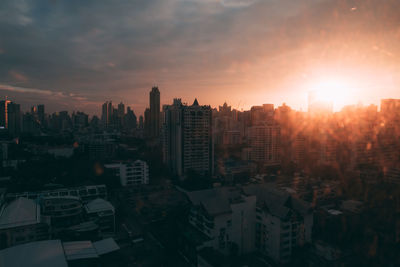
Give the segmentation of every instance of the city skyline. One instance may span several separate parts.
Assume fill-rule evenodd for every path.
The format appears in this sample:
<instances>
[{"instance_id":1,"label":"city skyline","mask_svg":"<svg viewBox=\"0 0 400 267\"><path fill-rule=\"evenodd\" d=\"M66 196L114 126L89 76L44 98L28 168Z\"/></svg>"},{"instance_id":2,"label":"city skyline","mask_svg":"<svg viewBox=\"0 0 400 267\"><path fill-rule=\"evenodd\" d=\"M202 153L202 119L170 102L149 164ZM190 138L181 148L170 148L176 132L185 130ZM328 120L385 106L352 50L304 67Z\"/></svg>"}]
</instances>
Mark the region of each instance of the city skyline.
<instances>
[{"instance_id":1,"label":"city skyline","mask_svg":"<svg viewBox=\"0 0 400 267\"><path fill-rule=\"evenodd\" d=\"M147 89L156 84L164 92L160 104L169 104L174 97L179 96L189 104L196 96L201 103L207 103L214 107L226 100L239 110L264 103L279 105L284 102L297 109L306 110L307 92L329 80L340 81L341 91L352 92L337 104L336 110L349 103L379 104L381 98L400 98L398 87L400 80L397 69L397 57L399 53L397 24L399 3L395 1L335 1L331 0L283 1L250 0L198 1L169 0L144 3L135 1L115 3L111 9L101 2L55 2L31 3L24 1L2 1L0 33L8 37L0 42L0 93L19 100L24 111L29 108L28 103L44 103L50 111L60 107L71 109L78 107L91 114L97 113L97 106L110 98L116 102L123 101L142 114L147 105Z\"/></svg>"},{"instance_id":2,"label":"city skyline","mask_svg":"<svg viewBox=\"0 0 400 267\"><path fill-rule=\"evenodd\" d=\"M0 0L0 265L10 267L144 266L233 267L289 267L400 266L400 0L85 0Z\"/></svg>"}]
</instances>

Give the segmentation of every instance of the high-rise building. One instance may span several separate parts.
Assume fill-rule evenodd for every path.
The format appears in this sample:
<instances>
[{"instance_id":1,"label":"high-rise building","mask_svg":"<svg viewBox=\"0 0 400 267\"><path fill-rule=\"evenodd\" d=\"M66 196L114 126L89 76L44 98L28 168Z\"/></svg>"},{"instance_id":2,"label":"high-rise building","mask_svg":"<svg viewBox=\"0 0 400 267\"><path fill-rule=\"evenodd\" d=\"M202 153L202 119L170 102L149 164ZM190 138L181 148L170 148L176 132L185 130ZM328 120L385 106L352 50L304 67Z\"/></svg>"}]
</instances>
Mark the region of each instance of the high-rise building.
<instances>
[{"instance_id":1,"label":"high-rise building","mask_svg":"<svg viewBox=\"0 0 400 267\"><path fill-rule=\"evenodd\" d=\"M180 99L174 99L173 105L164 106L164 139L163 154L165 163L168 165L172 172L182 177L190 171L203 175L211 175L213 172L213 148L211 128L212 122L212 112L210 106L200 106L196 99L192 106L183 105Z\"/></svg>"},{"instance_id":2,"label":"high-rise building","mask_svg":"<svg viewBox=\"0 0 400 267\"><path fill-rule=\"evenodd\" d=\"M123 120L123 125L125 130L132 130L137 128L137 119L135 114L133 111L130 107L127 107L127 113L124 115Z\"/></svg>"},{"instance_id":3,"label":"high-rise building","mask_svg":"<svg viewBox=\"0 0 400 267\"><path fill-rule=\"evenodd\" d=\"M15 136L19 134L21 129L21 122L20 105L12 102L12 101L6 99L5 101L0 101L0 127L3 127L7 129L10 134Z\"/></svg>"},{"instance_id":4,"label":"high-rise building","mask_svg":"<svg viewBox=\"0 0 400 267\"><path fill-rule=\"evenodd\" d=\"M151 125L150 120L150 109L148 108L146 108L144 112L144 126L145 132L147 136L150 136L151 132L150 125Z\"/></svg>"},{"instance_id":5,"label":"high-rise building","mask_svg":"<svg viewBox=\"0 0 400 267\"><path fill-rule=\"evenodd\" d=\"M140 115L139 118L139 124L138 128L141 129L145 128L144 127L144 119L142 115Z\"/></svg>"},{"instance_id":6,"label":"high-rise building","mask_svg":"<svg viewBox=\"0 0 400 267\"><path fill-rule=\"evenodd\" d=\"M118 116L119 118L123 118L123 117L125 114L125 106L121 101L118 105L118 109L117 113L118 111Z\"/></svg>"},{"instance_id":7,"label":"high-rise building","mask_svg":"<svg viewBox=\"0 0 400 267\"><path fill-rule=\"evenodd\" d=\"M11 101L6 99L7 100L1 101L0 102L0 127L8 128L8 113L7 108L8 110L8 104L12 102Z\"/></svg>"},{"instance_id":8,"label":"high-rise building","mask_svg":"<svg viewBox=\"0 0 400 267\"><path fill-rule=\"evenodd\" d=\"M20 105L12 102L11 101L8 105L7 110L8 116L7 121L9 133L13 136L20 134L21 128L21 122Z\"/></svg>"},{"instance_id":9,"label":"high-rise building","mask_svg":"<svg viewBox=\"0 0 400 267\"><path fill-rule=\"evenodd\" d=\"M113 115L113 108L112 101L106 101L102 106L102 115L101 119L103 124L103 127L108 128L112 125Z\"/></svg>"},{"instance_id":10,"label":"high-rise building","mask_svg":"<svg viewBox=\"0 0 400 267\"><path fill-rule=\"evenodd\" d=\"M248 138L250 149L250 160L252 160L263 164L267 166L276 165L280 163L280 126L275 124L269 125L252 126L248 130Z\"/></svg>"},{"instance_id":11,"label":"high-rise building","mask_svg":"<svg viewBox=\"0 0 400 267\"><path fill-rule=\"evenodd\" d=\"M251 123L253 126L257 125L261 125L271 121L273 119L274 113L274 105L272 104L263 104L263 106L253 106L250 111L251 113Z\"/></svg>"},{"instance_id":12,"label":"high-rise building","mask_svg":"<svg viewBox=\"0 0 400 267\"><path fill-rule=\"evenodd\" d=\"M151 137L155 138L159 136L160 124L160 93L158 87L153 87L150 93L150 116L149 133Z\"/></svg>"},{"instance_id":13,"label":"high-rise building","mask_svg":"<svg viewBox=\"0 0 400 267\"><path fill-rule=\"evenodd\" d=\"M38 119L42 126L45 122L45 106L42 104L41 104L37 106L37 109Z\"/></svg>"}]
</instances>

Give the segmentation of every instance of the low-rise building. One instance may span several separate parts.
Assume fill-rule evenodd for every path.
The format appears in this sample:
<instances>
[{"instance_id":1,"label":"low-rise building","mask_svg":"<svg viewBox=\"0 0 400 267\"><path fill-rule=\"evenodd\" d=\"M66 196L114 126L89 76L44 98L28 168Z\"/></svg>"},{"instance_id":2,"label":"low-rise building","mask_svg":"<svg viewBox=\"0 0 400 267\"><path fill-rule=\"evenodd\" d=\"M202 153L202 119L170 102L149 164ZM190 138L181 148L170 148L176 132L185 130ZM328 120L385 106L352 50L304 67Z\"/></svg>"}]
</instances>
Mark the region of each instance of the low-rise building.
<instances>
[{"instance_id":1,"label":"low-rise building","mask_svg":"<svg viewBox=\"0 0 400 267\"><path fill-rule=\"evenodd\" d=\"M99 198L92 201L85 205L85 210L88 217L92 220L99 226L102 237L106 236L113 235L115 231L115 210L112 204L104 200Z\"/></svg>"},{"instance_id":2,"label":"low-rise building","mask_svg":"<svg viewBox=\"0 0 400 267\"><path fill-rule=\"evenodd\" d=\"M149 183L149 168L146 162L139 160L135 160L137 161L124 163L120 162L121 163L106 164L105 167L114 171L115 176L119 177L122 186L135 186Z\"/></svg>"},{"instance_id":3,"label":"low-rise building","mask_svg":"<svg viewBox=\"0 0 400 267\"><path fill-rule=\"evenodd\" d=\"M51 218L51 226L55 228L66 227L76 225L82 222L82 203L79 197L73 196L65 196L61 197L56 196L52 197L44 197L40 199L42 214Z\"/></svg>"},{"instance_id":4,"label":"low-rise building","mask_svg":"<svg viewBox=\"0 0 400 267\"><path fill-rule=\"evenodd\" d=\"M108 267L113 262L115 262L119 247L112 238L107 238L96 242L86 241L63 242L59 240L49 240L32 242L0 250L0 266L14 267L18 267L22 266L27 267L51 267L84 266L99 266L106 262Z\"/></svg>"},{"instance_id":5,"label":"low-rise building","mask_svg":"<svg viewBox=\"0 0 400 267\"><path fill-rule=\"evenodd\" d=\"M254 251L254 228L256 201L256 196L247 196L243 194L240 189L231 187L223 187L197 191L187 192L187 196L192 204L189 217L190 224L211 239L203 246L209 246L225 254L229 254L233 251L238 254L242 254Z\"/></svg>"},{"instance_id":6,"label":"low-rise building","mask_svg":"<svg viewBox=\"0 0 400 267\"><path fill-rule=\"evenodd\" d=\"M52 190L39 191L33 192L10 193L5 197L8 199L14 199L22 197L35 200L36 199L46 197L64 197L69 196L78 197L85 203L95 199L100 198L107 199L107 189L105 185L91 185L89 186L74 187L68 188L64 188Z\"/></svg>"},{"instance_id":7,"label":"low-rise building","mask_svg":"<svg viewBox=\"0 0 400 267\"><path fill-rule=\"evenodd\" d=\"M4 203L0 212L0 248L6 248L12 246L34 241L47 239L49 237L48 228L48 223L42 218L39 204L32 200L24 198L19 198L9 203Z\"/></svg>"},{"instance_id":8,"label":"low-rise building","mask_svg":"<svg viewBox=\"0 0 400 267\"><path fill-rule=\"evenodd\" d=\"M311 238L313 222L313 213L311 209L311 205L299 199L292 197L289 193L278 190L270 186L258 185L250 185L243 188L244 192L249 195L255 195L257 198L255 243L256 249L271 258L276 262L281 263L288 263L291 259L293 248L304 245L306 243L311 243Z\"/></svg>"}]
</instances>

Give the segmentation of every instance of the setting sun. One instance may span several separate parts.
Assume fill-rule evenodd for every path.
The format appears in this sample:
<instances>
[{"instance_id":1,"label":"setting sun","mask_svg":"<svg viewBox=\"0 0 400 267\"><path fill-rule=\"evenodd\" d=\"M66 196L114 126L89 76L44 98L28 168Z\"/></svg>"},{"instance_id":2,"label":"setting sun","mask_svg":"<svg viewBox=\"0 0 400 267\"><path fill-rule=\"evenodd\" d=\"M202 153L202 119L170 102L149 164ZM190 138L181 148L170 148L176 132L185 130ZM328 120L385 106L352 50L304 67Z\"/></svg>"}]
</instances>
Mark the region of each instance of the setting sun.
<instances>
[{"instance_id":1,"label":"setting sun","mask_svg":"<svg viewBox=\"0 0 400 267\"><path fill-rule=\"evenodd\" d=\"M331 103L334 107L335 110L342 108L342 107L351 103L354 101L353 96L354 84L347 79L340 77L323 77L315 81L310 82L309 89L312 94L312 100L320 102Z\"/></svg>"}]
</instances>

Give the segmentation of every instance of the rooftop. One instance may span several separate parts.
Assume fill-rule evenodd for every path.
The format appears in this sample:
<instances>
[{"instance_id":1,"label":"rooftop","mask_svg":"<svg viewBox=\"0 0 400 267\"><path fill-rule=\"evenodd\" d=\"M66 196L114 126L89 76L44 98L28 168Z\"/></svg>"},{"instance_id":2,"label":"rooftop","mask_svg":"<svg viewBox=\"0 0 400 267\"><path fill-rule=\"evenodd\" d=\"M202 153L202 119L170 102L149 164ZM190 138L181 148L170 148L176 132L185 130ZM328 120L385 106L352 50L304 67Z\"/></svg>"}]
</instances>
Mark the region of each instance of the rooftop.
<instances>
[{"instance_id":1,"label":"rooftop","mask_svg":"<svg viewBox=\"0 0 400 267\"><path fill-rule=\"evenodd\" d=\"M116 243L113 238L107 238L93 243L93 245L98 255L100 256L120 249L120 248Z\"/></svg>"},{"instance_id":2,"label":"rooftop","mask_svg":"<svg viewBox=\"0 0 400 267\"><path fill-rule=\"evenodd\" d=\"M187 192L187 196L193 205L199 205L203 207L207 212L209 214L213 216L214 215L222 214L231 212L230 204L241 202L242 200L241 196L240 191L235 188L229 187L224 187L220 188L215 188L204 190L197 191Z\"/></svg>"},{"instance_id":3,"label":"rooftop","mask_svg":"<svg viewBox=\"0 0 400 267\"><path fill-rule=\"evenodd\" d=\"M67 262L65 258L63 248L60 240L48 240L44 241L33 242L21 245L11 247L6 249L0 250L0 266L15 267L22 267L20 266L29 267L68 267Z\"/></svg>"},{"instance_id":4,"label":"rooftop","mask_svg":"<svg viewBox=\"0 0 400 267\"><path fill-rule=\"evenodd\" d=\"M73 242L64 242L63 245L64 250L66 259L69 260L85 259L92 258L98 258L98 254L91 241L75 241Z\"/></svg>"},{"instance_id":5,"label":"rooftop","mask_svg":"<svg viewBox=\"0 0 400 267\"><path fill-rule=\"evenodd\" d=\"M109 202L105 200L98 198L94 200L85 205L85 208L88 213L92 213L106 211L112 210L114 213L114 208L112 204Z\"/></svg>"},{"instance_id":6,"label":"rooftop","mask_svg":"<svg viewBox=\"0 0 400 267\"><path fill-rule=\"evenodd\" d=\"M299 199L291 196L288 192L276 189L272 184L255 185L253 184L243 187L244 193L248 195L255 195L257 198L257 205L264 208L268 210L271 214L280 218L285 218L289 214L290 210L294 210L302 215L304 215L308 213L311 207L309 203Z\"/></svg>"},{"instance_id":7,"label":"rooftop","mask_svg":"<svg viewBox=\"0 0 400 267\"><path fill-rule=\"evenodd\" d=\"M34 201L29 199L20 197L8 204L3 206L0 212L0 229L15 227L40 223L40 205Z\"/></svg>"}]
</instances>

